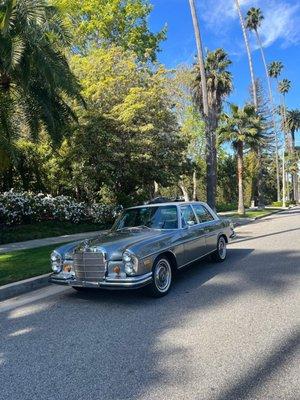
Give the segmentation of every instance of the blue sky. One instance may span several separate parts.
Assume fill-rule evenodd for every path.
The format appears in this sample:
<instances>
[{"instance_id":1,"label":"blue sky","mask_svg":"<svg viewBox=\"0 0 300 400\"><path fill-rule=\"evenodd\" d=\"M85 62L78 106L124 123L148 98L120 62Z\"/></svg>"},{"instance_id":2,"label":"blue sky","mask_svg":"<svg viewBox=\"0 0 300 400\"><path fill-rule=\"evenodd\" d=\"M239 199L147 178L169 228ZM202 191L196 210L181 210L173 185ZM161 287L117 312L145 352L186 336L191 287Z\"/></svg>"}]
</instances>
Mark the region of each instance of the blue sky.
<instances>
[{"instance_id":1,"label":"blue sky","mask_svg":"<svg viewBox=\"0 0 300 400\"><path fill-rule=\"evenodd\" d=\"M292 82L292 89L288 95L287 102L289 108L299 108L300 82L300 0L240 0L244 15L251 6L260 7L266 17L261 28L261 35L265 48L266 57L268 61L279 60L283 62L285 67L281 78L289 78ZM244 48L243 38L236 12L234 6L234 0L196 0L204 47L212 50L222 46L228 53L233 63L231 69L234 79L234 91L229 100L241 105L249 98L249 90L250 78L247 57ZM151 0L154 9L150 17L150 25L152 30L156 31L166 24L168 28L168 38L161 46L161 52L158 59L168 67L173 67L179 64L189 64L193 62L196 49L188 0ZM259 51L255 49L254 54L255 75L264 79L264 71ZM255 40L252 36L251 41L252 49L256 48Z\"/></svg>"}]
</instances>

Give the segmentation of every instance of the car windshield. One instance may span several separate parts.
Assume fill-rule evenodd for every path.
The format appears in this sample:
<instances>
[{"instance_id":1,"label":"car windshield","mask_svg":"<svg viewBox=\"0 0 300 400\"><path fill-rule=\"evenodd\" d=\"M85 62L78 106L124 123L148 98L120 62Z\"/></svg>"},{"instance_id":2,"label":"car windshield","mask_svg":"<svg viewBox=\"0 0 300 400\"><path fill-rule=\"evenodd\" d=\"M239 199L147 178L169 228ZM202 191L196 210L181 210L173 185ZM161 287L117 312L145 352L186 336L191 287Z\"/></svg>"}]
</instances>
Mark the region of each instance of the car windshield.
<instances>
[{"instance_id":1,"label":"car windshield","mask_svg":"<svg viewBox=\"0 0 300 400\"><path fill-rule=\"evenodd\" d=\"M134 208L125 210L113 226L113 230L120 230L125 228L136 227L141 227L157 229L178 229L178 223L177 206L146 206L144 207Z\"/></svg>"}]
</instances>

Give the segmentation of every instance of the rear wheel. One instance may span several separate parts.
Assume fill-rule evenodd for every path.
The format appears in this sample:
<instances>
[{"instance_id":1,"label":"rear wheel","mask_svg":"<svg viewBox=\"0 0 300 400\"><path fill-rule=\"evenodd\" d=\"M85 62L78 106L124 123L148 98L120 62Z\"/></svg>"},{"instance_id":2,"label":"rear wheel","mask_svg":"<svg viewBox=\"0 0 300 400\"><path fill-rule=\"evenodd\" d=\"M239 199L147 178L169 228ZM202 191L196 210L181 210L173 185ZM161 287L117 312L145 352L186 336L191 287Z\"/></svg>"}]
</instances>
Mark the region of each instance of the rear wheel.
<instances>
[{"instance_id":1,"label":"rear wheel","mask_svg":"<svg viewBox=\"0 0 300 400\"><path fill-rule=\"evenodd\" d=\"M169 291L171 287L173 275L172 277L172 269L171 264L167 257L162 256L157 259L153 267L153 279L151 283L148 287L148 293L153 297L161 297L166 295Z\"/></svg>"},{"instance_id":2,"label":"rear wheel","mask_svg":"<svg viewBox=\"0 0 300 400\"><path fill-rule=\"evenodd\" d=\"M218 238L217 249L212 255L212 257L213 261L218 262L223 262L226 258L227 255L226 242L225 238L222 236Z\"/></svg>"}]
</instances>

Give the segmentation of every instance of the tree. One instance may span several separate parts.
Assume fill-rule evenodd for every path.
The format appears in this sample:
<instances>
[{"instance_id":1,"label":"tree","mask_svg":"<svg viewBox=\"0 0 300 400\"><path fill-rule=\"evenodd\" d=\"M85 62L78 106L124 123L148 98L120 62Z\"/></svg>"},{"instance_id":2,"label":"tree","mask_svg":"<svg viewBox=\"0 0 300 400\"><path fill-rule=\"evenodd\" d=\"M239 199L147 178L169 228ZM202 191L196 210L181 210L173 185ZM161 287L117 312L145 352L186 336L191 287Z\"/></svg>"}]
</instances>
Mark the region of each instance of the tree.
<instances>
[{"instance_id":1,"label":"tree","mask_svg":"<svg viewBox=\"0 0 300 400\"><path fill-rule=\"evenodd\" d=\"M252 57L249 42L247 33L245 25L240 6L239 0L235 0L236 7L239 17L242 30L246 49L247 53L250 72L252 89L253 93L253 100L255 108L256 110L257 108L257 98L255 80Z\"/></svg>"},{"instance_id":2,"label":"tree","mask_svg":"<svg viewBox=\"0 0 300 400\"><path fill-rule=\"evenodd\" d=\"M153 181L163 186L178 181L185 168L186 139L179 135L179 128L173 107L173 99L170 95L168 73L163 67L148 68L146 63L137 62L136 53L112 45L109 49L95 48L86 55L76 55L72 57L72 65L82 84L88 108L80 112L80 127L74 138L73 147L77 149L74 155L74 168L81 187L87 187L87 196L92 197L103 191L104 186L109 189L116 202L126 205L149 198L149 193L153 191Z\"/></svg>"},{"instance_id":3,"label":"tree","mask_svg":"<svg viewBox=\"0 0 300 400\"><path fill-rule=\"evenodd\" d=\"M286 130L291 134L292 148L292 156L293 160L292 171L293 195L293 199L295 202L299 202L299 198L298 177L298 159L297 154L295 151L295 132L299 130L300 130L300 111L299 109L295 109L293 110L288 110L286 114Z\"/></svg>"},{"instance_id":4,"label":"tree","mask_svg":"<svg viewBox=\"0 0 300 400\"><path fill-rule=\"evenodd\" d=\"M282 191L283 203L283 207L285 207L286 203L286 198L287 192L289 196L289 191L286 191L286 182L287 182L286 178L285 157L286 146L287 146L289 151L290 146L290 142L287 136L286 115L286 95L289 91L291 86L291 82L287 79L283 79L282 81L278 82L278 90L279 92L282 96L282 103L281 112L283 124L284 140L283 161L283 175L282 179L283 179Z\"/></svg>"},{"instance_id":5,"label":"tree","mask_svg":"<svg viewBox=\"0 0 300 400\"><path fill-rule=\"evenodd\" d=\"M208 98L207 84L205 70L205 66L202 45L199 23L197 16L195 4L194 0L189 0L197 48L197 52L199 68L201 79L202 104L203 110L203 117L205 122L206 140L206 183L207 201L211 208L215 210L216 184L217 180L216 173L216 135L211 126L211 111L209 107Z\"/></svg>"},{"instance_id":6,"label":"tree","mask_svg":"<svg viewBox=\"0 0 300 400\"><path fill-rule=\"evenodd\" d=\"M243 187L243 182L244 168L243 159L245 146L249 146L251 148L255 148L259 146L261 141L261 133L262 129L260 116L257 114L253 105L246 105L245 107L241 108L235 105L231 105L230 108L231 114L223 114L222 119L222 123L219 129L220 140L230 142L236 152L237 158L238 193L238 213L242 215L245 213Z\"/></svg>"},{"instance_id":7,"label":"tree","mask_svg":"<svg viewBox=\"0 0 300 400\"><path fill-rule=\"evenodd\" d=\"M12 161L14 150L14 143L21 132L36 139L42 129L48 132L54 144L59 143L68 130L71 123L76 120L76 116L69 103L72 98L82 101L79 84L70 69L66 59L61 50L61 45L67 43L67 38L57 16L55 8L46 5L43 1L21 0L7 0L0 3L0 125L1 142L0 149L1 157L7 161L5 168Z\"/></svg>"},{"instance_id":8,"label":"tree","mask_svg":"<svg viewBox=\"0 0 300 400\"><path fill-rule=\"evenodd\" d=\"M277 129L276 124L275 113L275 109L272 90L270 78L267 65L265 56L262 42L259 33L258 29L259 29L264 18L260 8L251 7L248 11L246 16L245 21L246 28L255 32L258 44L260 48L261 54L266 76L268 88L269 96L270 103L272 111L272 119L274 131L275 139L275 147L276 167L277 189L277 201L280 201L280 176L279 167L278 144Z\"/></svg>"},{"instance_id":9,"label":"tree","mask_svg":"<svg viewBox=\"0 0 300 400\"><path fill-rule=\"evenodd\" d=\"M166 38L166 29L164 28L157 33L150 32L147 21L149 15L153 7L147 0L56 0L53 2L60 8L64 21L72 35L72 43L76 53L87 54L92 47L103 48L108 48L112 45L134 52L137 56L139 60L144 61L148 60L155 61L160 42Z\"/></svg>"}]
</instances>

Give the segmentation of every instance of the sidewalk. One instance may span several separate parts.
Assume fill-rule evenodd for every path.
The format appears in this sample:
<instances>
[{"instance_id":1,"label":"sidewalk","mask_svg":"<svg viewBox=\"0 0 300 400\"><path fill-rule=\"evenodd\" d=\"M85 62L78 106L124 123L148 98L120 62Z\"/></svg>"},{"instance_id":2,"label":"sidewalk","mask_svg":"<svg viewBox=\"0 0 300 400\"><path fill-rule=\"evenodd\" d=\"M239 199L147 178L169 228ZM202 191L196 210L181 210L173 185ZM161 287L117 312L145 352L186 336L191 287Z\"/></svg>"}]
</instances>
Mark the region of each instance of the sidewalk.
<instances>
[{"instance_id":1,"label":"sidewalk","mask_svg":"<svg viewBox=\"0 0 300 400\"><path fill-rule=\"evenodd\" d=\"M0 253L4 253L18 250L22 250L40 247L49 245L53 244L57 244L75 241L96 236L98 234L104 231L94 231L92 232L81 233L75 234L58 236L54 237L39 239L32 240L20 242L6 244L0 245Z\"/></svg>"}]
</instances>

